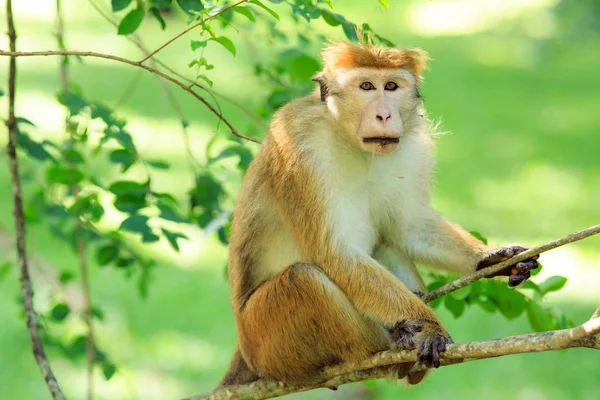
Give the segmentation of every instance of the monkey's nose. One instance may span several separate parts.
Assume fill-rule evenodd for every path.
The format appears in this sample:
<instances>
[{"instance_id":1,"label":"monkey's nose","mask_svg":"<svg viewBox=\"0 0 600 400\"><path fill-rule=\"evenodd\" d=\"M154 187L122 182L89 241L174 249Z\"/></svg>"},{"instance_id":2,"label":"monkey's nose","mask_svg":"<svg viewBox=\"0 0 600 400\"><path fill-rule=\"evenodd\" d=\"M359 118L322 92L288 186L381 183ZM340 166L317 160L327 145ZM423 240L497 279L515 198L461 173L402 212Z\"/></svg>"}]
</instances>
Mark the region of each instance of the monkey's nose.
<instances>
[{"instance_id":1,"label":"monkey's nose","mask_svg":"<svg viewBox=\"0 0 600 400\"><path fill-rule=\"evenodd\" d=\"M387 113L385 114L378 114L376 115L376 119L383 125L385 125L387 121L391 118L391 113Z\"/></svg>"}]
</instances>

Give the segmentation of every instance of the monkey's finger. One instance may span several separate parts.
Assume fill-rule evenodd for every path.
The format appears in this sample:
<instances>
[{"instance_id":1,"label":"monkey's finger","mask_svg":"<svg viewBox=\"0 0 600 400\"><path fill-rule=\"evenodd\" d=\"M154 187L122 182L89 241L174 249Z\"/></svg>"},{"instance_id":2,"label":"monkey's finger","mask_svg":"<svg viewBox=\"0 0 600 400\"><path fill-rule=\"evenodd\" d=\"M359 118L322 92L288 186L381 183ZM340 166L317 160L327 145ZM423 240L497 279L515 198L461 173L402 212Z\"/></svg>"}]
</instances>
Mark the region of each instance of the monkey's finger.
<instances>
[{"instance_id":1,"label":"monkey's finger","mask_svg":"<svg viewBox=\"0 0 600 400\"><path fill-rule=\"evenodd\" d=\"M518 245L513 245L515 246L510 246L511 251L512 249L513 255L514 255L518 254L528 249Z\"/></svg>"},{"instance_id":2,"label":"monkey's finger","mask_svg":"<svg viewBox=\"0 0 600 400\"><path fill-rule=\"evenodd\" d=\"M446 351L446 341L442 340L438 345L438 352L442 352Z\"/></svg>"},{"instance_id":3,"label":"monkey's finger","mask_svg":"<svg viewBox=\"0 0 600 400\"><path fill-rule=\"evenodd\" d=\"M511 288L518 285L529 278L530 278L531 274L530 272L526 272L522 274L511 275L509 278L508 284Z\"/></svg>"},{"instance_id":4,"label":"monkey's finger","mask_svg":"<svg viewBox=\"0 0 600 400\"><path fill-rule=\"evenodd\" d=\"M526 272L530 271L530 270L538 268L539 266L538 262L534 260L528 260L521 262L518 263L513 267L517 270L518 274L523 274Z\"/></svg>"},{"instance_id":5,"label":"monkey's finger","mask_svg":"<svg viewBox=\"0 0 600 400\"><path fill-rule=\"evenodd\" d=\"M434 340L430 348L431 352L430 359L430 363L437 369L440 365L439 353L438 348L438 342Z\"/></svg>"}]
</instances>

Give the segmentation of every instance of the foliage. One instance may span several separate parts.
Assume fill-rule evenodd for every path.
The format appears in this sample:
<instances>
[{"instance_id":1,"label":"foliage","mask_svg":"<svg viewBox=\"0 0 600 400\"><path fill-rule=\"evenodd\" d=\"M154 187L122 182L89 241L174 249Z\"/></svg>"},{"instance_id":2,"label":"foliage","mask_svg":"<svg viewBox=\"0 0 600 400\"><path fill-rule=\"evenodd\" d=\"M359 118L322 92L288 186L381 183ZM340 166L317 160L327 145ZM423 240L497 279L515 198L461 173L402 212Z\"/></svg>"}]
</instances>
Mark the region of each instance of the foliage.
<instances>
[{"instance_id":1,"label":"foliage","mask_svg":"<svg viewBox=\"0 0 600 400\"><path fill-rule=\"evenodd\" d=\"M35 139L36 125L23 116L16 121L20 156L28 158L30 175L25 213L28 223L42 225L77 252L77 239L83 239L98 268L114 268L122 272L125 278L135 277L139 296L146 296L150 290L154 263L144 252L145 247L164 242L178 253L190 229L198 228L227 245L235 192L227 183L231 176L239 180L250 164L254 149L235 137L216 132L206 146L204 161L197 160L189 150L189 167L193 177L187 185L185 198L155 190L153 183L154 172L171 169L171 165L163 160L146 159L133 140L124 117L106 105L85 96L85 86L71 82L68 90L58 93L57 100L67 111L64 138L58 142ZM111 0L112 11L119 19L116 35L132 35L144 24L154 24L152 29L163 29L174 21L166 16L171 9L179 9L189 25L198 24L190 40L190 60L187 66L194 72L194 80L212 87L214 74L219 73L209 59L211 52L226 50L234 63L238 49L244 46L254 47L259 39L277 49L273 56L255 60L254 76L262 82L267 93L264 104L254 111L266 122L276 110L291 99L309 92L314 86L310 80L321 64L307 49L326 40L307 27L318 21L340 29L349 40L358 41L356 25L335 11L333 3L327 0L249 0L230 8L234 2L190 0ZM509 289L504 282L492 280L476 283L433 302L434 307L444 306L458 319L470 306L476 305L491 313L499 313L510 320L526 312L532 327L538 332L573 325L559 310L545 308L542 303L545 295L563 288L566 278L555 276L537 284L531 281L516 289ZM45 342L76 362L86 353L85 336L66 334L65 326L76 326L82 312L71 305L60 287L52 293L52 305L40 316ZM110 379L118 370L108 355L96 347L95 359L105 378ZM63 287L80 279L78 269L67 267L59 273ZM392 42L378 35L365 22L361 31L376 42L391 46ZM433 290L450 281L453 277L431 274L428 289ZM300 27L297 34L280 28L282 18ZM109 165L115 180L97 172L96 165ZM245 129L249 137L259 137L260 126L253 124ZM233 30L242 30L246 43L238 43L230 36ZM99 323L105 318L101 305L93 305L93 313ZM0 280L12 267L12 263L0 263ZM279 2L289 5L285 15L272 9ZM132 171L144 173L145 179L134 180L126 175ZM377 0L382 7L389 8L388 0ZM259 27L265 28L269 35L259 35ZM189 124L182 119L183 131ZM476 237L486 241L481 234L474 233ZM109 223L116 218L119 225ZM64 47L59 37L59 47Z\"/></svg>"}]
</instances>

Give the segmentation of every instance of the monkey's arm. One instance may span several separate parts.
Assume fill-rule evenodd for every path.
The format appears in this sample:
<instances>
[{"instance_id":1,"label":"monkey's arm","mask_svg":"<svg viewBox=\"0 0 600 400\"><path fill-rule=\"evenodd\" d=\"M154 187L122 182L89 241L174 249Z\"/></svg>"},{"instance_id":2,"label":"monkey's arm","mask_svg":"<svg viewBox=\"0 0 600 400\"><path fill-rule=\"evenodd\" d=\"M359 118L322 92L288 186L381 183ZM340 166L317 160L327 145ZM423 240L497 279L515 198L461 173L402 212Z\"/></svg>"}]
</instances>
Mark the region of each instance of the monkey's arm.
<instances>
[{"instance_id":1,"label":"monkey's arm","mask_svg":"<svg viewBox=\"0 0 600 400\"><path fill-rule=\"evenodd\" d=\"M467 232L460 226L448 221L438 214L430 210L426 210L416 214L403 223L401 235L403 248L415 261L429 265L461 273L467 274L510 258L526 249L520 246L514 246L494 248L487 246ZM539 267L535 256L502 271L492 276L509 276L509 286L515 286L530 277L530 270Z\"/></svg>"}]
</instances>

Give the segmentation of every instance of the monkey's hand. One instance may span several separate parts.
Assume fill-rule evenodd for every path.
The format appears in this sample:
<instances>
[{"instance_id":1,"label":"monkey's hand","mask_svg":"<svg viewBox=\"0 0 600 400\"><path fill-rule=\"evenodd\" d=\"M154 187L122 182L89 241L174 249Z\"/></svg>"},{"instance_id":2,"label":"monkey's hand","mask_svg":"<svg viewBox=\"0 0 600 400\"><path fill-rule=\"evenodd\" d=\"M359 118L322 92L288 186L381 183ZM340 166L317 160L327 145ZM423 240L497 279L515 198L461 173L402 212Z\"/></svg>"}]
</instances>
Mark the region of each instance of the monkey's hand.
<instances>
[{"instance_id":1,"label":"monkey's hand","mask_svg":"<svg viewBox=\"0 0 600 400\"><path fill-rule=\"evenodd\" d=\"M415 321L401 320L394 325L389 331L392 342L392 348L395 350L413 350L415 346L414 338L417 333L422 331L423 327L423 323Z\"/></svg>"},{"instance_id":2,"label":"monkey's hand","mask_svg":"<svg viewBox=\"0 0 600 400\"><path fill-rule=\"evenodd\" d=\"M435 321L424 321L423 328L419 338L418 338L417 361L425 366L429 368L433 367L438 368L440 365L440 353L446 351L446 345L454 343L451 337L439 323Z\"/></svg>"},{"instance_id":3,"label":"monkey's hand","mask_svg":"<svg viewBox=\"0 0 600 400\"><path fill-rule=\"evenodd\" d=\"M516 286L528 279L531 275L531 270L540 267L536 260L540 257L538 255L520 262L512 266L506 268L494 274L487 276L489 277L502 276L509 276L508 284L512 287ZM484 257L477 265L477 270L490 266L509 259L515 255L527 250L526 248L519 246L511 246L507 247L500 247L495 249Z\"/></svg>"}]
</instances>

